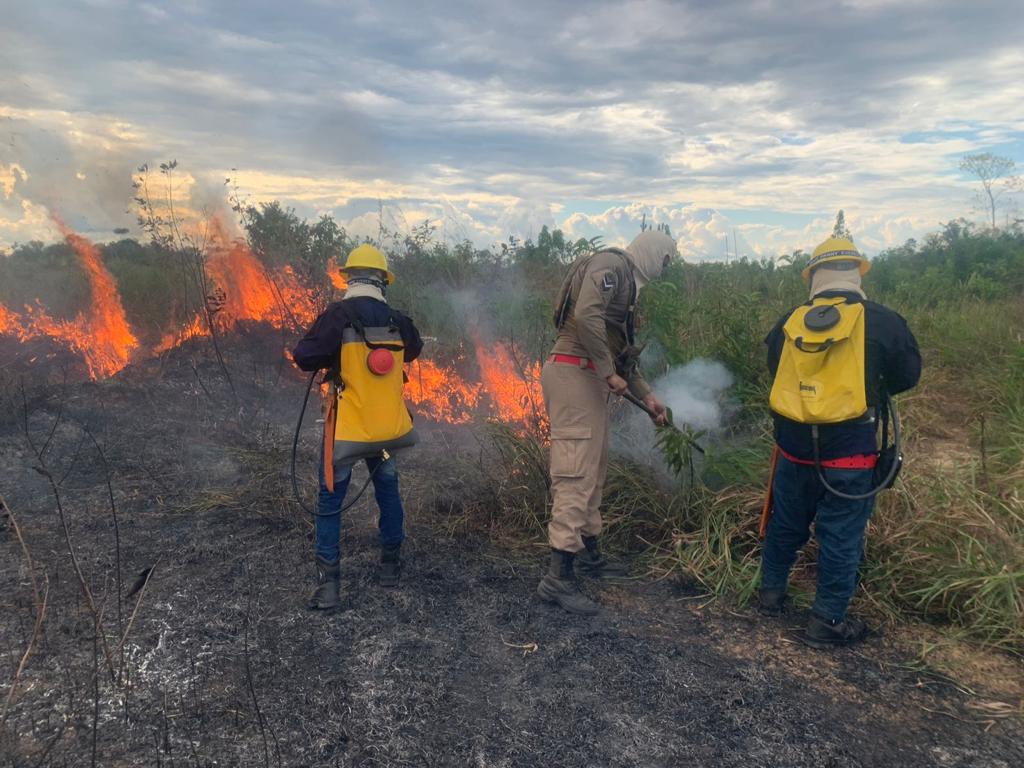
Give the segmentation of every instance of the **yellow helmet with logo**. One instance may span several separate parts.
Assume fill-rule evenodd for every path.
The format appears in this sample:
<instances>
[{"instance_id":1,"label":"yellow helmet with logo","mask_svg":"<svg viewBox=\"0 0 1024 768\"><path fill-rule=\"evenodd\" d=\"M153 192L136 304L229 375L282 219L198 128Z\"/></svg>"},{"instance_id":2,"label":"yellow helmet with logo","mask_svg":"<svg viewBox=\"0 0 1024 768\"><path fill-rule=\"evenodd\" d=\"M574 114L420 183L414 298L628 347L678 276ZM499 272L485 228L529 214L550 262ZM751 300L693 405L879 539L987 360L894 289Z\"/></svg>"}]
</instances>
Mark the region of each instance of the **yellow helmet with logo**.
<instances>
[{"instance_id":1,"label":"yellow helmet with logo","mask_svg":"<svg viewBox=\"0 0 1024 768\"><path fill-rule=\"evenodd\" d=\"M854 244L851 240L844 238L831 237L816 247L810 260L802 272L803 278L808 281L813 269L826 263L844 260L850 260L859 262L858 270L862 277L870 270L871 264L869 260L857 250Z\"/></svg>"},{"instance_id":2,"label":"yellow helmet with logo","mask_svg":"<svg viewBox=\"0 0 1024 768\"><path fill-rule=\"evenodd\" d=\"M353 249L349 254L344 265L340 270L344 273L354 269L372 269L386 273L386 280L389 285L395 281L394 275L389 269L386 257L380 250L369 243L365 243Z\"/></svg>"}]
</instances>

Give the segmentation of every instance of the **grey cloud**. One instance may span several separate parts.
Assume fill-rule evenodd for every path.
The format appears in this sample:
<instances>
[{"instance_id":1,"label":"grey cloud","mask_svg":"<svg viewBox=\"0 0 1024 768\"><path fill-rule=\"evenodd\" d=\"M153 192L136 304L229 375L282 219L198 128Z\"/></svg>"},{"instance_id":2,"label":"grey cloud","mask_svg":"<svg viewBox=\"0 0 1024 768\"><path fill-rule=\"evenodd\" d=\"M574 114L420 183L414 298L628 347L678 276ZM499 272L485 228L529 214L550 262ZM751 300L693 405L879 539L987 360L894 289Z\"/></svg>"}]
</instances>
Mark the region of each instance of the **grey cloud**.
<instances>
[{"instance_id":1,"label":"grey cloud","mask_svg":"<svg viewBox=\"0 0 1024 768\"><path fill-rule=\"evenodd\" d=\"M865 129L896 134L907 119L936 125L946 112L941 102L917 106L919 77L951 76L957 88L996 90L1020 79L1021 72L989 72L992 51L1017 50L1024 24L1014 2L866 4L819 2L553 2L421 4L406 0L344 2L152 2L140 5L126 0L99 5L8 3L0 62L0 105L107 115L134 123L144 137L92 160L94 177L120 178L144 160L177 158L192 170L244 167L283 174L328 175L430 185L428 165L457 167L465 180L445 189L456 195L479 191L516 196L542 206L558 197L637 199L682 197L695 188L763 183L842 167L843 158L779 151L779 137L796 134L811 143L838 131ZM59 158L76 154L66 137L17 143L12 158L32 170L34 179L59 186ZM997 124L1007 115L977 114L979 124ZM858 182L877 183L880 171L861 171ZM13 135L13 127L0 125L0 140ZM618 110L630 118L610 122Z\"/></svg>"}]
</instances>

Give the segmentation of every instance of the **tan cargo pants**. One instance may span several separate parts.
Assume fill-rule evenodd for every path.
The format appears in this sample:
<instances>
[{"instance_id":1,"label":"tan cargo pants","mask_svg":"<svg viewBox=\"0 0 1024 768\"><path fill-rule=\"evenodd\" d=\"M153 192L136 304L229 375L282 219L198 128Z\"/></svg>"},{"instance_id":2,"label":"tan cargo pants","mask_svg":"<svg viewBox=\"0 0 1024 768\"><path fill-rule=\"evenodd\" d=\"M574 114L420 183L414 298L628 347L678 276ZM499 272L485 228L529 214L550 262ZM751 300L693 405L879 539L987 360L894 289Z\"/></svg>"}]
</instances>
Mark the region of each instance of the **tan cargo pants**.
<instances>
[{"instance_id":1,"label":"tan cargo pants","mask_svg":"<svg viewBox=\"0 0 1024 768\"><path fill-rule=\"evenodd\" d=\"M608 463L608 408L609 390L606 383L593 371L570 364L547 361L543 367L541 375L542 390L551 425L550 473L553 502L549 533L550 547L563 551L577 552L583 549L582 536L596 536L601 532L602 522L599 510Z\"/></svg>"}]
</instances>

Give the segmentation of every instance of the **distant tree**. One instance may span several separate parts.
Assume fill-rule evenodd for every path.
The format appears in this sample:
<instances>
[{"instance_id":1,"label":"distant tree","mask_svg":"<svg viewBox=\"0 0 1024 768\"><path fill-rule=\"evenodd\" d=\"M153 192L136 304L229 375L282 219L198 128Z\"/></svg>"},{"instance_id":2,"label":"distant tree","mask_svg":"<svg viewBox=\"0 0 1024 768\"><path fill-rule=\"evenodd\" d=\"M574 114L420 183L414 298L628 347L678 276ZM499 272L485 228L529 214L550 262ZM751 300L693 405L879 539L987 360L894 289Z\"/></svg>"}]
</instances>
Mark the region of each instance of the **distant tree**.
<instances>
[{"instance_id":1,"label":"distant tree","mask_svg":"<svg viewBox=\"0 0 1024 768\"><path fill-rule=\"evenodd\" d=\"M599 237L589 240L582 238L575 241L567 239L560 229L550 230L546 224L541 229L535 244L529 239L522 243L510 240L510 247L503 245L503 249L511 255L514 263L522 267L539 268L571 264L577 257L599 247Z\"/></svg>"},{"instance_id":2,"label":"distant tree","mask_svg":"<svg viewBox=\"0 0 1024 768\"><path fill-rule=\"evenodd\" d=\"M960 169L972 175L980 182L982 189L979 196L990 212L992 229L997 229L996 218L997 202L1005 193L1021 188L1021 178L1015 174L1015 162L1009 158L985 152L966 156L960 162Z\"/></svg>"},{"instance_id":3,"label":"distant tree","mask_svg":"<svg viewBox=\"0 0 1024 768\"><path fill-rule=\"evenodd\" d=\"M844 211L840 209L837 214L831 237L846 239L853 243L853 237L846 224Z\"/></svg>"}]
</instances>

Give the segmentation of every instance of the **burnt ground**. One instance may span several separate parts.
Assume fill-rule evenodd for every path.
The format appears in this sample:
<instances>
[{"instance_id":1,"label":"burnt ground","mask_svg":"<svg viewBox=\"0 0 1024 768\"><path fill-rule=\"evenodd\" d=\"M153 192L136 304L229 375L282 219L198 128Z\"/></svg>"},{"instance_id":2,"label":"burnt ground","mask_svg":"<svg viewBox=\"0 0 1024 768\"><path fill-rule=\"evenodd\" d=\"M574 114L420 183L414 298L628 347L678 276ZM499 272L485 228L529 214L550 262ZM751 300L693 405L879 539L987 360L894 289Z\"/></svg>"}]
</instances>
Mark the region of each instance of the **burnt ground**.
<instances>
[{"instance_id":1,"label":"burnt ground","mask_svg":"<svg viewBox=\"0 0 1024 768\"><path fill-rule=\"evenodd\" d=\"M1024 726L1019 719L980 717L971 697L942 678L923 673L904 650L877 638L855 649L817 654L793 641L800 615L773 621L700 599L683 584L640 580L621 586L591 586L606 607L597 618L572 617L537 601L533 594L544 557L543 545L509 548L466 525L460 496L474 486L453 474L481 449L478 441L449 431L435 431L402 464L409 532L402 588L385 591L374 584L375 534L372 512L362 501L347 515L343 536L343 609L328 616L307 613L303 604L311 584L310 527L288 495L287 453L302 384L285 366L235 363L237 406L206 359L185 353L136 366L108 382L64 385L52 369L45 381L7 376L0 420L0 487L29 549L47 609L0 730L0 765L323 766L1018 766L1024 764ZM9 517L0 528L0 708L31 636L38 611L21 548ZM43 462L57 484L72 543L92 593L118 682L112 682L93 617L84 604L48 480L38 470ZM316 433L308 427L301 458L307 489ZM142 591L126 596L141 570L156 565ZM124 597L118 607L118 563Z\"/></svg>"}]
</instances>

